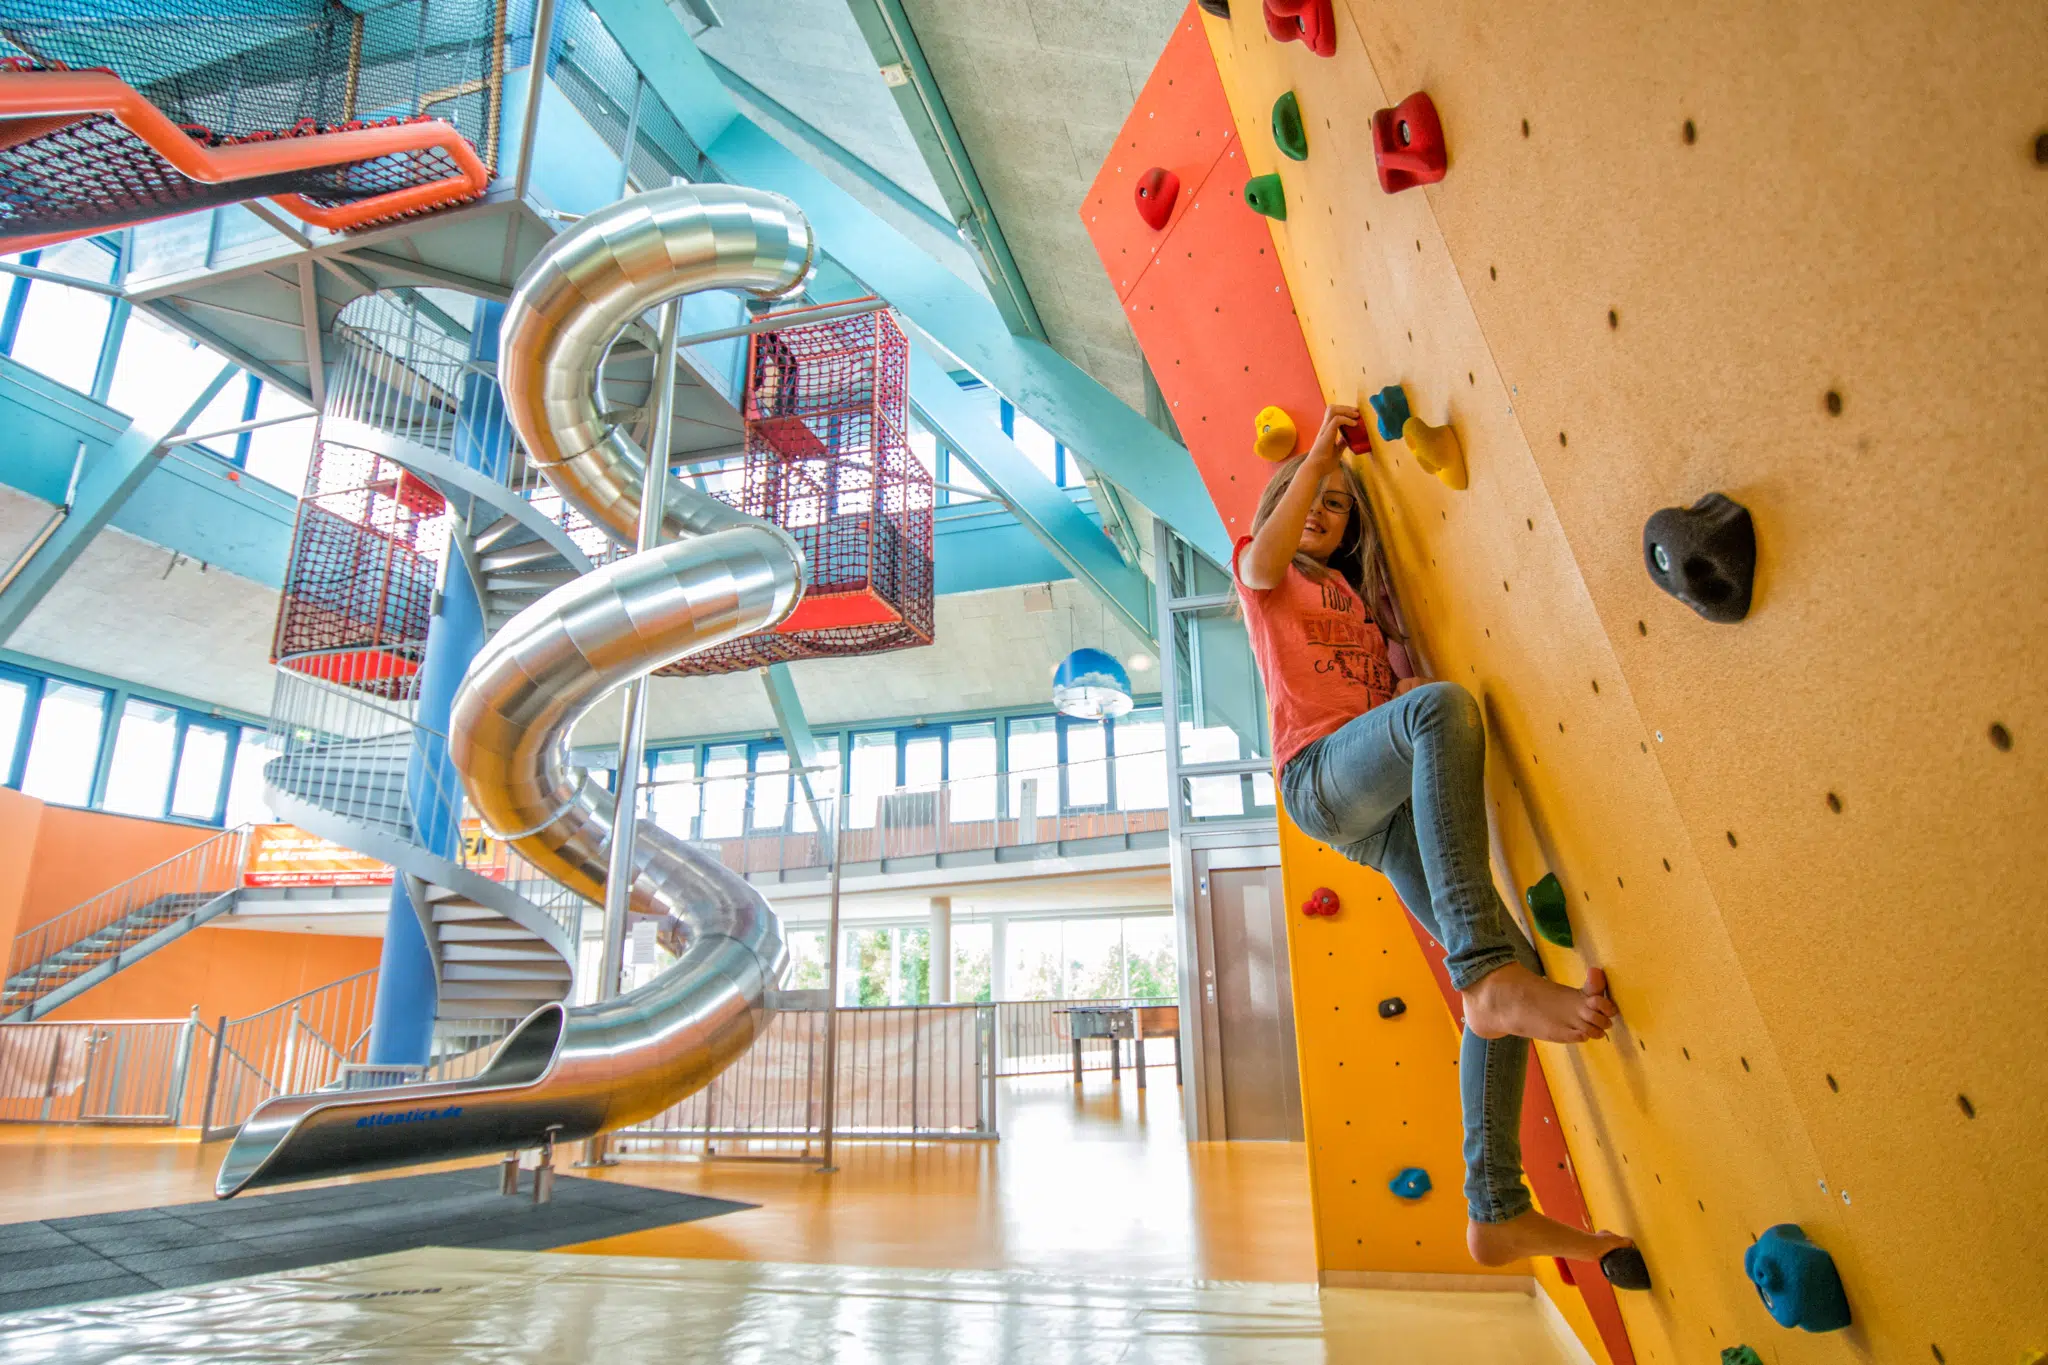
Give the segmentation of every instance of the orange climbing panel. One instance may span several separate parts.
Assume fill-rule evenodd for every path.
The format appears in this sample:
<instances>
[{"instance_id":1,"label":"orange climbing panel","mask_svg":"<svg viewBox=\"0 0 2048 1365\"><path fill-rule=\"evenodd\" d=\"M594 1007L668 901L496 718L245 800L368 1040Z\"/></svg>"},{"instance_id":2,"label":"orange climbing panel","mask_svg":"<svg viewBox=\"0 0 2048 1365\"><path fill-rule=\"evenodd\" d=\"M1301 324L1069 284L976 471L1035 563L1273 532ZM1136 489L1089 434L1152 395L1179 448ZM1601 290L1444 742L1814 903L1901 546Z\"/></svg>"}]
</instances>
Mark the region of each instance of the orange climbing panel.
<instances>
[{"instance_id":1,"label":"orange climbing panel","mask_svg":"<svg viewBox=\"0 0 2048 1365\"><path fill-rule=\"evenodd\" d=\"M1288 411L1306 444L1318 427L1324 401L1264 221L1241 202L1247 174L1228 105L1198 19L1182 19L1082 205L1081 214L1174 418L1232 538L1249 533L1251 518L1269 471L1248 456L1253 448L1256 416L1270 404ZM1135 205L1138 178L1154 166L1175 171L1182 183L1176 209L1163 232L1147 227Z\"/></svg>"}]
</instances>

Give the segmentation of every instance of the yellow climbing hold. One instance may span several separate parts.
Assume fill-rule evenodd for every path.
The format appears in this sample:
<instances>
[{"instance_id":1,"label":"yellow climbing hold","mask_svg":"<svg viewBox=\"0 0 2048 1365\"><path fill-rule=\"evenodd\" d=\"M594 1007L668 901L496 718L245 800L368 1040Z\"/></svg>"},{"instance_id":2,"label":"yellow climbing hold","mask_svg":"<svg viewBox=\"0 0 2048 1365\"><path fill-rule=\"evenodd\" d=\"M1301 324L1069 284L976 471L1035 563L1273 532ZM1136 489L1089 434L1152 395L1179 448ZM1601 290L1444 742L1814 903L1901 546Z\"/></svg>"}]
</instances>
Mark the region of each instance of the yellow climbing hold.
<instances>
[{"instance_id":1,"label":"yellow climbing hold","mask_svg":"<svg viewBox=\"0 0 2048 1365\"><path fill-rule=\"evenodd\" d=\"M1463 490L1468 486L1467 467L1461 443L1455 431L1449 424L1439 427L1431 427L1412 415L1402 429L1402 438L1424 470L1434 475L1447 486L1455 490Z\"/></svg>"},{"instance_id":2,"label":"yellow climbing hold","mask_svg":"<svg viewBox=\"0 0 2048 1365\"><path fill-rule=\"evenodd\" d=\"M1262 409L1255 418L1255 451L1263 459L1273 462L1283 461L1294 453L1297 440L1297 429L1292 419L1285 410L1277 406L1269 406Z\"/></svg>"}]
</instances>

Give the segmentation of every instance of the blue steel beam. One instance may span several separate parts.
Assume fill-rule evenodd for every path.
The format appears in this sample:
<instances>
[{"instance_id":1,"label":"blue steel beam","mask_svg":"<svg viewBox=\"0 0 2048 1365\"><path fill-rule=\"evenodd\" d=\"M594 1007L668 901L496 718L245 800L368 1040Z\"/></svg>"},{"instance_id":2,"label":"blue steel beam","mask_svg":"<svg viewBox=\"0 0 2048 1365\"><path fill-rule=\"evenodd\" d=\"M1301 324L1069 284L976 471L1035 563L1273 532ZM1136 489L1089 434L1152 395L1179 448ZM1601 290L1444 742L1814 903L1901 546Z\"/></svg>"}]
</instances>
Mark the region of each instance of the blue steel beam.
<instances>
[{"instance_id":1,"label":"blue steel beam","mask_svg":"<svg viewBox=\"0 0 2048 1365\"><path fill-rule=\"evenodd\" d=\"M974 474L1060 562L1142 640L1153 642L1153 612L1148 579L1125 561L1107 535L1004 434L994 417L967 397L946 371L920 347L912 352L911 399L914 411Z\"/></svg>"},{"instance_id":2,"label":"blue steel beam","mask_svg":"<svg viewBox=\"0 0 2048 1365\"><path fill-rule=\"evenodd\" d=\"M828 826L818 806L820 793L815 786L811 769L817 765L818 747L787 664L777 663L763 669L763 682L792 767L799 769L798 780L816 828L823 830Z\"/></svg>"},{"instance_id":3,"label":"blue steel beam","mask_svg":"<svg viewBox=\"0 0 2048 1365\"><path fill-rule=\"evenodd\" d=\"M53 534L22 564L0 595L0 644L9 638L153 470L164 451L164 438L185 431L241 369L229 362L177 417L165 424L133 422L87 470L79 482L74 500Z\"/></svg>"},{"instance_id":4,"label":"blue steel beam","mask_svg":"<svg viewBox=\"0 0 2048 1365\"><path fill-rule=\"evenodd\" d=\"M1230 539L1187 451L1079 368L1042 342L1013 334L996 306L737 111L729 93L673 14L657 0L590 0L594 11L639 67L648 83L727 179L784 194L802 206L824 250L962 366L971 370L1075 452L1098 474L1115 483L1218 563L1229 563Z\"/></svg>"}]
</instances>

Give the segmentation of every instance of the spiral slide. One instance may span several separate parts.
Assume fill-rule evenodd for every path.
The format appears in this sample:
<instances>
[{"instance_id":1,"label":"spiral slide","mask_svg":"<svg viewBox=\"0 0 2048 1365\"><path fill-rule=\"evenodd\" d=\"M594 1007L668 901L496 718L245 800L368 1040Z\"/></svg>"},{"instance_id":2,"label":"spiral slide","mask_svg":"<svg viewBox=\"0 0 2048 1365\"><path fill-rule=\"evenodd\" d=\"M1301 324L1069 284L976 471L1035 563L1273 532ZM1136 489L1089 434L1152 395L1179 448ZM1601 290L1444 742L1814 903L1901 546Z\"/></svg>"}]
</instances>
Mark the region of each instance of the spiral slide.
<instances>
[{"instance_id":1,"label":"spiral slide","mask_svg":"<svg viewBox=\"0 0 2048 1365\"><path fill-rule=\"evenodd\" d=\"M632 909L673 919L689 946L669 971L636 991L591 1007L543 1006L521 1023L481 1074L464 1081L280 1097L257 1109L234 1139L215 1182L220 1198L263 1186L579 1140L649 1117L704 1086L753 1043L787 959L779 923L764 898L741 877L656 827L641 824L635 843ZM600 783L565 763L565 735L597 701L636 676L786 619L801 596L804 559L791 537L692 488L672 482L666 495L663 543L555 588L503 627L471 665L454 705L449 752L482 819L544 871L594 901L602 898L614 803ZM776 195L724 185L697 185L644 193L585 218L532 263L505 313L499 373L509 416L537 466L566 499L624 543L635 541L645 452L601 416L597 370L614 338L652 307L690 292L728 288L773 298L799 289L812 265L813 236L797 207Z\"/></svg>"}]
</instances>

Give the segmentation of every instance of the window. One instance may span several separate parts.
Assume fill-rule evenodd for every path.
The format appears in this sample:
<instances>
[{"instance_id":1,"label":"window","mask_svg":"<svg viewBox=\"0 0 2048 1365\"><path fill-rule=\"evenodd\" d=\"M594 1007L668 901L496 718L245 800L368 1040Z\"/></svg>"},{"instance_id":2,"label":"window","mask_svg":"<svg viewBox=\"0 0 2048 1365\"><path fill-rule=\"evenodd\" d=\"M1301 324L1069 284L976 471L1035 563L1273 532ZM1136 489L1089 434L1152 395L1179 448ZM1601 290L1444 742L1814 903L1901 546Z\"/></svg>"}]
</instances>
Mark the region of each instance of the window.
<instances>
[{"instance_id":1,"label":"window","mask_svg":"<svg viewBox=\"0 0 2048 1365\"><path fill-rule=\"evenodd\" d=\"M992 1000L992 926L987 923L967 923L956 921L952 929L953 967L953 1000L961 1003L984 1002Z\"/></svg>"},{"instance_id":2,"label":"window","mask_svg":"<svg viewBox=\"0 0 2048 1365\"><path fill-rule=\"evenodd\" d=\"M100 689L51 679L45 683L36 718L22 784L24 793L52 803L82 806L89 805L104 726L108 695Z\"/></svg>"},{"instance_id":3,"label":"window","mask_svg":"<svg viewBox=\"0 0 2048 1365\"><path fill-rule=\"evenodd\" d=\"M1133 998L1173 1000L1178 998L1177 952L1174 921L1170 915L1124 918L1124 952L1127 974L1126 995Z\"/></svg>"},{"instance_id":4,"label":"window","mask_svg":"<svg viewBox=\"0 0 2048 1365\"><path fill-rule=\"evenodd\" d=\"M244 728L235 747L223 824L231 827L247 823L276 823L279 819L270 806L268 794L263 781L263 766L278 755L278 749L270 736L259 729Z\"/></svg>"},{"instance_id":5,"label":"window","mask_svg":"<svg viewBox=\"0 0 2048 1365\"><path fill-rule=\"evenodd\" d=\"M1014 719L1008 723L1007 754L1009 813L1015 817L1023 810L1023 790L1027 781L1035 783L1036 791L1034 810L1041 815L1057 813L1058 807L1058 737L1055 717L1046 716Z\"/></svg>"},{"instance_id":6,"label":"window","mask_svg":"<svg viewBox=\"0 0 2048 1365\"><path fill-rule=\"evenodd\" d=\"M310 461L314 423L312 410L289 393L259 380L254 418L268 418L291 413L305 413L305 420L288 422L243 434L238 443L243 465L253 477L296 494L303 490Z\"/></svg>"},{"instance_id":7,"label":"window","mask_svg":"<svg viewBox=\"0 0 2048 1365\"><path fill-rule=\"evenodd\" d=\"M17 277L14 283L22 302L8 351L15 361L82 393L92 392L114 301L108 296L47 281L31 281ZM90 241L74 241L41 250L35 264L45 270L104 283L111 281L114 271L113 254Z\"/></svg>"},{"instance_id":8,"label":"window","mask_svg":"<svg viewBox=\"0 0 2048 1365\"><path fill-rule=\"evenodd\" d=\"M1115 767L1117 803L1122 810L1159 810L1166 806L1166 775L1162 713L1157 707L1129 712L1115 721Z\"/></svg>"},{"instance_id":9,"label":"window","mask_svg":"<svg viewBox=\"0 0 2048 1365\"><path fill-rule=\"evenodd\" d=\"M1109 766L1107 760L1109 728L1099 721L1068 721L1064 723L1066 790L1063 809L1107 809L1109 802Z\"/></svg>"},{"instance_id":10,"label":"window","mask_svg":"<svg viewBox=\"0 0 2048 1365\"><path fill-rule=\"evenodd\" d=\"M21 679L0 676L0 783L12 784L17 778L17 760L25 754L22 742L29 714L29 684Z\"/></svg>"},{"instance_id":11,"label":"window","mask_svg":"<svg viewBox=\"0 0 2048 1365\"><path fill-rule=\"evenodd\" d=\"M1006 929L1006 957L1005 984L1007 997L1016 1000L1045 1000L1061 998L1061 923L1057 920L1010 921Z\"/></svg>"},{"instance_id":12,"label":"window","mask_svg":"<svg viewBox=\"0 0 2048 1365\"><path fill-rule=\"evenodd\" d=\"M700 837L707 840L736 837L744 832L746 814L747 782L747 756L746 745L716 745L708 749L703 789Z\"/></svg>"},{"instance_id":13,"label":"window","mask_svg":"<svg viewBox=\"0 0 2048 1365\"><path fill-rule=\"evenodd\" d=\"M215 377L226 360L216 353L201 346L139 309L129 316L108 399L110 406L139 419L165 419L173 417ZM246 385L230 381L187 429L195 431L215 430L240 423L247 398ZM223 457L233 457L233 437L210 448Z\"/></svg>"},{"instance_id":14,"label":"window","mask_svg":"<svg viewBox=\"0 0 2048 1365\"><path fill-rule=\"evenodd\" d=\"M1062 965L1061 998L1110 999L1123 997L1125 987L1124 957L1122 939L1122 920L1118 918L1092 918L1061 921L1058 925L1062 932Z\"/></svg>"},{"instance_id":15,"label":"window","mask_svg":"<svg viewBox=\"0 0 2048 1365\"><path fill-rule=\"evenodd\" d=\"M788 753L783 749L764 750L755 755L751 824L752 829L760 831L781 831L787 822L791 798L791 784Z\"/></svg>"},{"instance_id":16,"label":"window","mask_svg":"<svg viewBox=\"0 0 2048 1365\"><path fill-rule=\"evenodd\" d=\"M791 966L784 987L791 990L817 990L829 988L829 980L825 930L790 929L786 934Z\"/></svg>"},{"instance_id":17,"label":"window","mask_svg":"<svg viewBox=\"0 0 2048 1365\"><path fill-rule=\"evenodd\" d=\"M951 726L948 753L950 789L949 812L953 822L994 820L997 816L997 751L994 722Z\"/></svg>"},{"instance_id":18,"label":"window","mask_svg":"<svg viewBox=\"0 0 2048 1365\"><path fill-rule=\"evenodd\" d=\"M850 772L851 792L849 800L848 827L859 829L873 828L876 822L879 797L895 789L897 768L896 734L892 731L858 733L854 736Z\"/></svg>"},{"instance_id":19,"label":"window","mask_svg":"<svg viewBox=\"0 0 2048 1365\"><path fill-rule=\"evenodd\" d=\"M652 784L649 789L649 810L657 826L688 841L696 837L695 823L700 812L700 789L696 781L696 752L694 748L657 751L651 758Z\"/></svg>"},{"instance_id":20,"label":"window","mask_svg":"<svg viewBox=\"0 0 2048 1365\"><path fill-rule=\"evenodd\" d=\"M838 798L840 787L840 757L838 736L830 735L820 744L816 756L816 766L826 770L810 775L810 792L817 798L820 813L828 825L833 820L831 803ZM818 828L801 777L793 783L791 798L794 806L790 828L796 833L812 833Z\"/></svg>"},{"instance_id":21,"label":"window","mask_svg":"<svg viewBox=\"0 0 2048 1365\"><path fill-rule=\"evenodd\" d=\"M231 742L231 733L225 726L189 723L185 726L176 779L172 792L169 813L175 817L211 821L216 818L221 808Z\"/></svg>"},{"instance_id":22,"label":"window","mask_svg":"<svg viewBox=\"0 0 2048 1365\"><path fill-rule=\"evenodd\" d=\"M1063 449L1053 436L1031 418L1016 410L1006 399L1000 409L1003 428L1030 462L1054 484L1064 486L1067 482Z\"/></svg>"},{"instance_id":23,"label":"window","mask_svg":"<svg viewBox=\"0 0 2048 1365\"><path fill-rule=\"evenodd\" d=\"M944 773L945 742L941 734L913 732L905 737L903 744L903 786L907 788L928 788L937 786L943 779Z\"/></svg>"},{"instance_id":24,"label":"window","mask_svg":"<svg viewBox=\"0 0 2048 1365\"><path fill-rule=\"evenodd\" d=\"M103 801L105 810L155 818L163 817L176 752L179 714L176 708L131 698L124 706Z\"/></svg>"}]
</instances>

